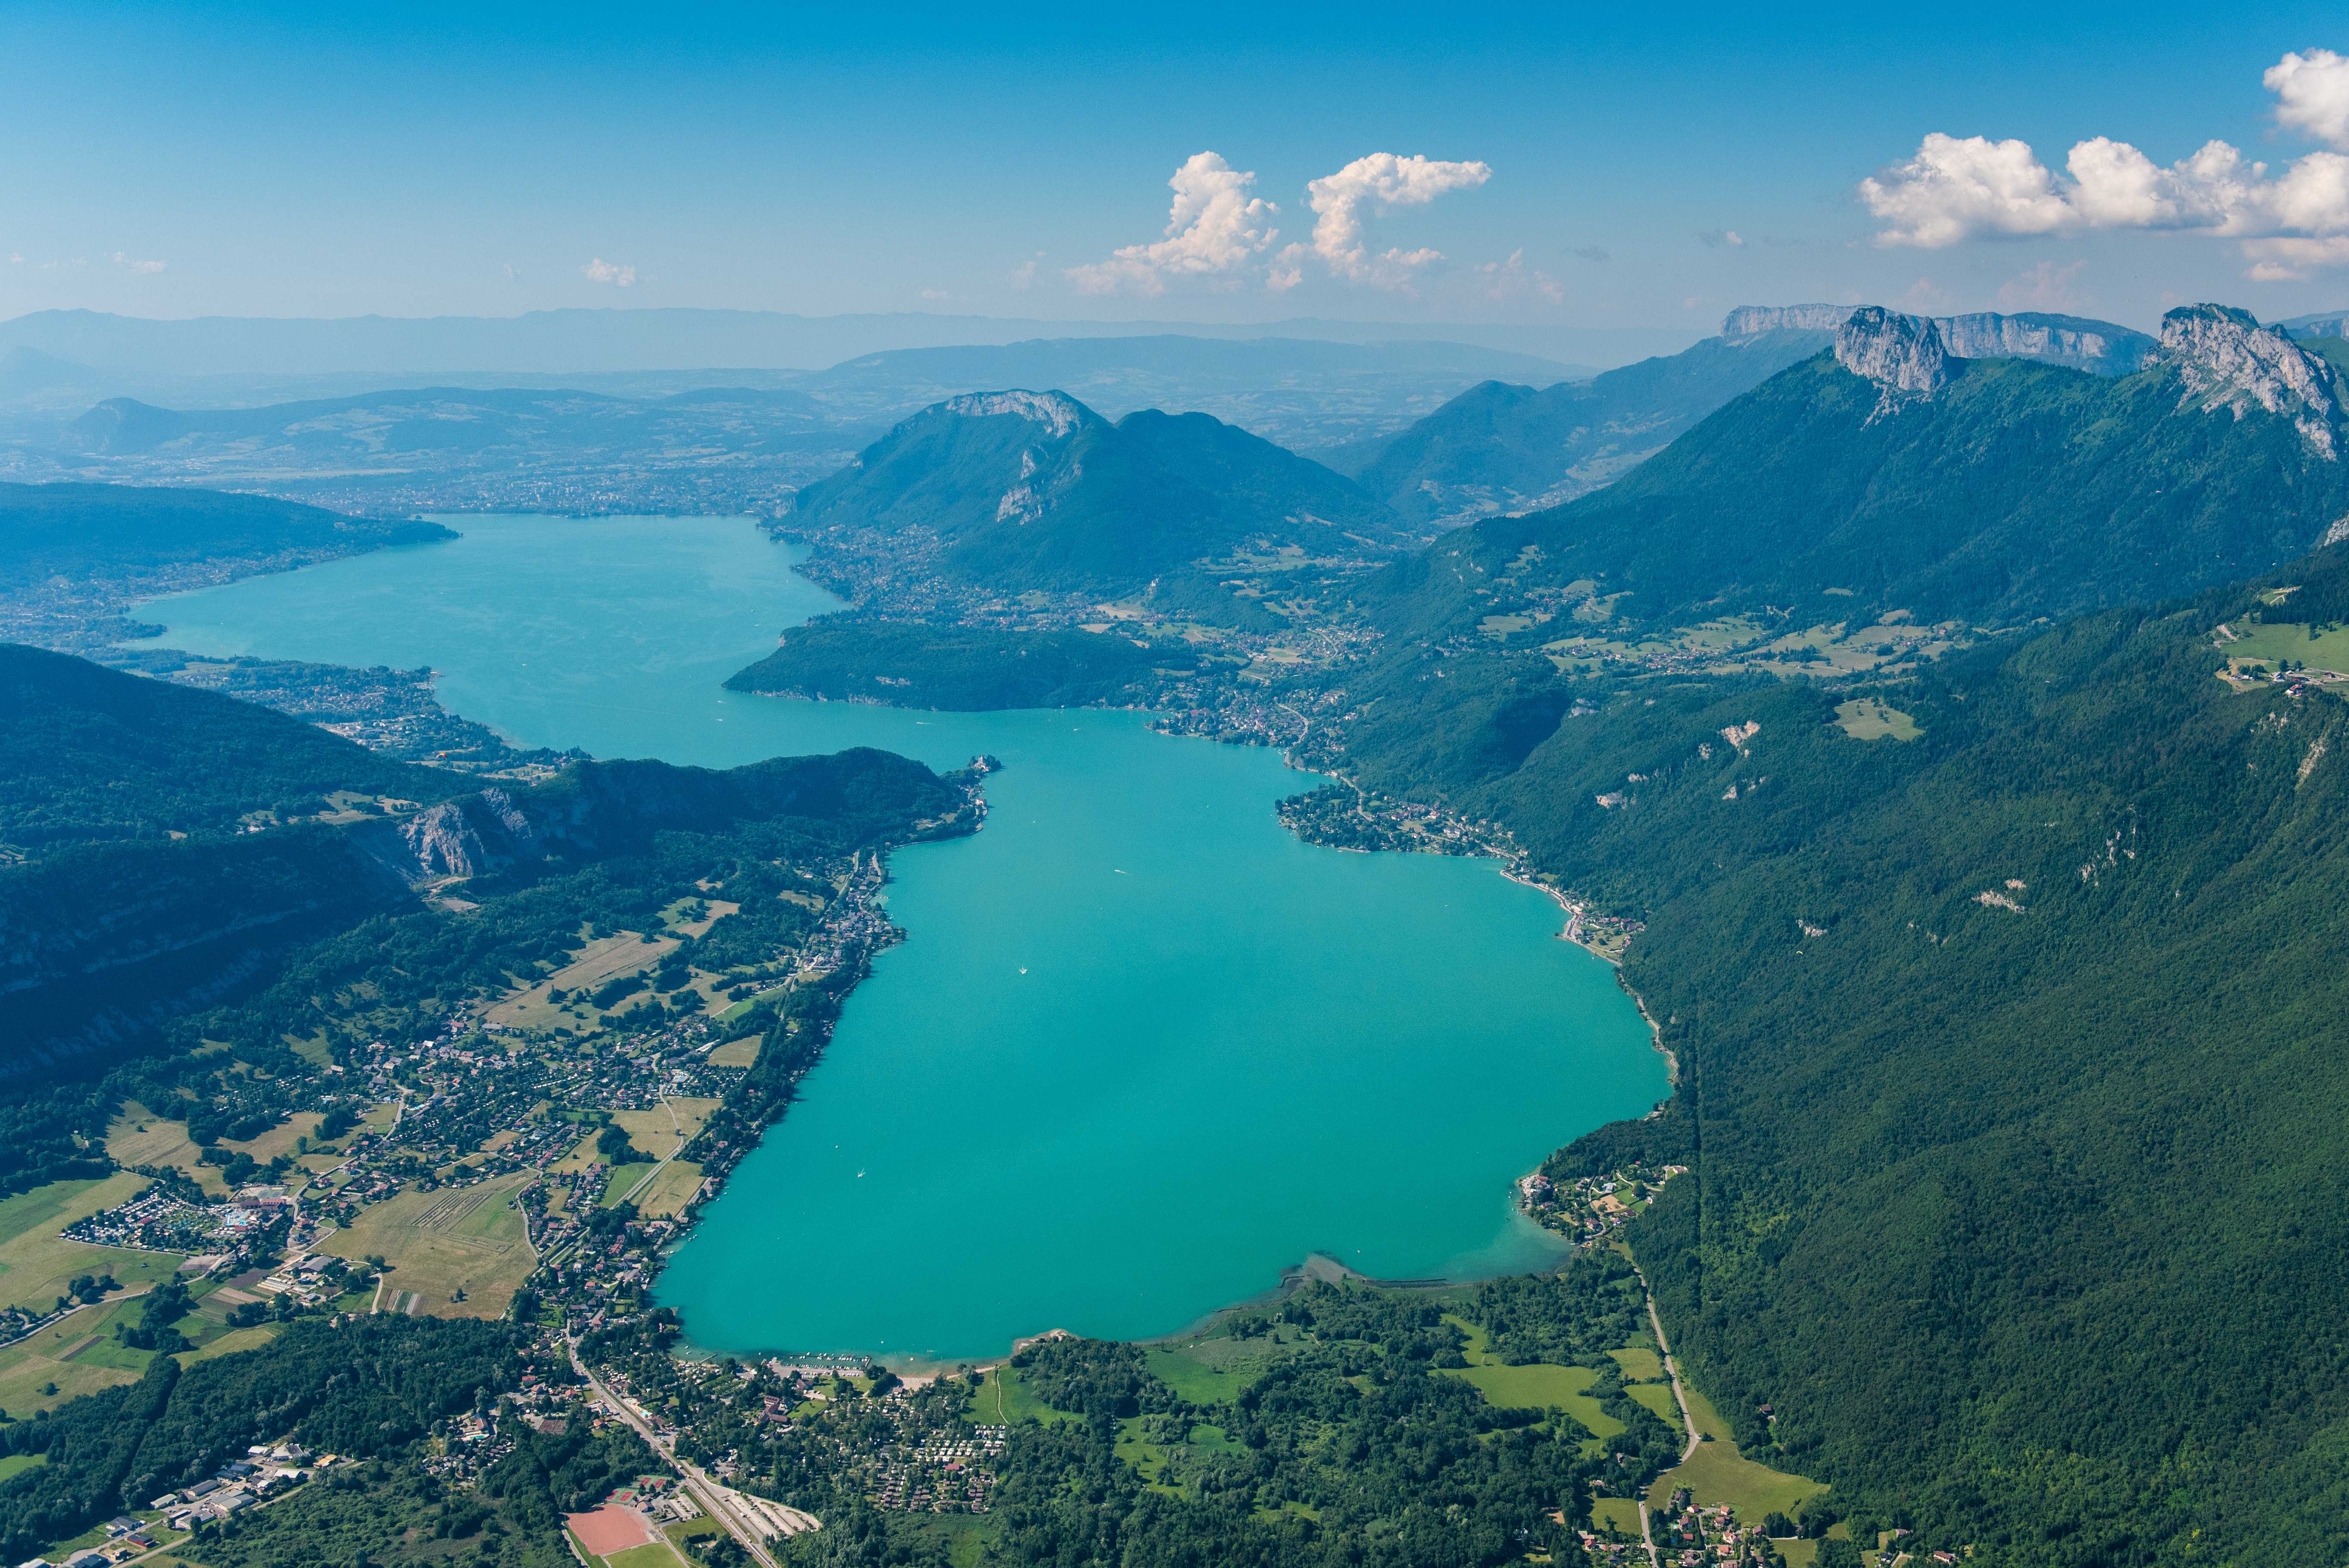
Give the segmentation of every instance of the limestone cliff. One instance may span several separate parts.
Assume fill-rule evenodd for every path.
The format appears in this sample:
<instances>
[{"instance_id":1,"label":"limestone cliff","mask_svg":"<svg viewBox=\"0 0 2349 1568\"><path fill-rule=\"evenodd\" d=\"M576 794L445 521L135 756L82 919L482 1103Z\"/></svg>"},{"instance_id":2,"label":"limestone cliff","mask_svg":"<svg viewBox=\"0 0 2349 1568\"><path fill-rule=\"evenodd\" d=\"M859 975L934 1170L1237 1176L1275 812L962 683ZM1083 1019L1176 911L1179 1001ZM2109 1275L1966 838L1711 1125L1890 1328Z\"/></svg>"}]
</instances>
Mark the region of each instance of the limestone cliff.
<instances>
[{"instance_id":1,"label":"limestone cliff","mask_svg":"<svg viewBox=\"0 0 2349 1568\"><path fill-rule=\"evenodd\" d=\"M2289 418L2321 457L2336 461L2344 396L2339 377L2325 361L2302 350L2280 329L2261 326L2249 312L2219 304L2204 304L2173 309L2163 317L2159 348L2147 364L2174 366L2183 384L2180 409L2191 407L2209 415L2225 408L2240 420L2254 407Z\"/></svg>"},{"instance_id":2,"label":"limestone cliff","mask_svg":"<svg viewBox=\"0 0 2349 1568\"><path fill-rule=\"evenodd\" d=\"M1837 333L1834 351L1837 362L1849 371L1877 384L1880 395L1869 422L1893 412L1905 402L1930 397L1951 380L1952 360L1945 348L1938 327L1930 319L1903 315L1878 306L1864 306L1853 312Z\"/></svg>"}]
</instances>

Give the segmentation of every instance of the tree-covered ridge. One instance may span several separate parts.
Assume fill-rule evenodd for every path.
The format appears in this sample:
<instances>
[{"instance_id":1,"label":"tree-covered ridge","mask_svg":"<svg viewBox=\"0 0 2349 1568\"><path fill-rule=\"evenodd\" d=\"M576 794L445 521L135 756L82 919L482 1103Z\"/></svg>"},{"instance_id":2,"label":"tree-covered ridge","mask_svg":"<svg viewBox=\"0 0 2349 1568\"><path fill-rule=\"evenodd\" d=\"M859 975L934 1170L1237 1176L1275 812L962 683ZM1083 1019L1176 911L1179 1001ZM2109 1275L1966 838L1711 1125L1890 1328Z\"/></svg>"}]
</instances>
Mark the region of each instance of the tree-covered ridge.
<instances>
[{"instance_id":1,"label":"tree-covered ridge","mask_svg":"<svg viewBox=\"0 0 2349 1568\"><path fill-rule=\"evenodd\" d=\"M1679 355L1651 358L1586 379L1537 388L1490 380L1463 393L1405 430L1344 462L1359 484L1411 522L1424 523L1552 505L1606 485L1731 399L1830 345L1833 332L1795 328L1764 332L1733 340L1709 338Z\"/></svg>"},{"instance_id":2,"label":"tree-covered ridge","mask_svg":"<svg viewBox=\"0 0 2349 1568\"><path fill-rule=\"evenodd\" d=\"M858 700L902 707L960 711L1107 704L1123 706L1146 700L1161 671L1188 671L1198 667L1198 655L1179 645L1144 645L1122 634L1083 632L1016 632L877 623L820 623L787 631L778 650L729 678L728 689L794 696Z\"/></svg>"},{"instance_id":3,"label":"tree-covered ridge","mask_svg":"<svg viewBox=\"0 0 2349 1568\"><path fill-rule=\"evenodd\" d=\"M1313 557L1385 558L1410 540L1392 513L1339 474L1208 416L1141 410L1112 425L1064 393L1010 391L953 398L905 421L840 472L799 492L787 525L818 544L808 568L823 581L843 580L853 562L883 541L896 569L998 594L1034 591L1130 593L1199 561L1291 547Z\"/></svg>"},{"instance_id":4,"label":"tree-covered ridge","mask_svg":"<svg viewBox=\"0 0 2349 1568\"><path fill-rule=\"evenodd\" d=\"M37 854L68 843L233 832L254 814L308 815L327 810L326 797L344 792L425 802L444 799L463 786L456 775L387 760L344 738L287 716L218 695L121 674L77 657L0 643L0 844Z\"/></svg>"},{"instance_id":5,"label":"tree-covered ridge","mask_svg":"<svg viewBox=\"0 0 2349 1568\"><path fill-rule=\"evenodd\" d=\"M925 833L968 830L963 793L916 762L864 749L714 770L646 762L581 763L535 788L485 791L400 818L238 832L67 844L32 862L0 867L0 987L13 1024L0 1054L0 1076L16 1078L150 1047L210 1008L230 1008L210 1024L255 1043L437 1016L461 995L575 944L583 921L615 930L680 898L738 883L748 913L720 923L715 946L767 942L806 912L775 894L797 884L792 861L847 854ZM0 783L0 799L57 833L96 834L95 812L146 797L192 820L265 803L281 790L363 788L446 794L454 776L379 760L357 747L269 711L26 648L0 650L22 726L0 727L0 751L16 771ZM416 884L465 878L480 918L418 907ZM276 1003L286 955L308 947L293 970L308 986ZM336 958L353 931L371 933Z\"/></svg>"},{"instance_id":6,"label":"tree-covered ridge","mask_svg":"<svg viewBox=\"0 0 2349 1568\"><path fill-rule=\"evenodd\" d=\"M1952 361L1953 378L1933 395L1879 409L1880 387L1824 354L1785 371L1724 407L1613 486L1550 511L1480 522L1384 574L1382 618L1396 629L1458 628L1508 606L1492 599L1495 577L1516 562L1535 560L1518 585L1618 595L1614 615L1656 625L1693 614L1763 614L1795 630L1816 620L1909 610L1919 622L2017 623L2157 598L2257 573L2314 547L2349 508L2349 463L2326 458L2283 412L2204 410L2188 366L2174 358L2118 379L2021 359Z\"/></svg>"},{"instance_id":7,"label":"tree-covered ridge","mask_svg":"<svg viewBox=\"0 0 2349 1568\"><path fill-rule=\"evenodd\" d=\"M257 496L181 489L69 483L37 485L0 482L0 587L14 587L55 576L125 578L170 565L216 560L250 560L292 554L322 558L382 545L455 537L450 531L435 523L346 517L316 507Z\"/></svg>"},{"instance_id":8,"label":"tree-covered ridge","mask_svg":"<svg viewBox=\"0 0 2349 1568\"><path fill-rule=\"evenodd\" d=\"M2320 1560L2348 1545L2333 1466L2349 1440L2349 1362L2342 1350L2349 1243L2337 1160L2349 1076L2333 1047L2349 951L2336 891L2349 876L2342 703L2314 687L2227 685L2211 628L2260 608L2259 589L2296 584L2292 614L2315 624L2349 615L2349 564L2330 550L2267 582L2152 610L2108 611L1937 665L1893 697L1922 732L1914 741L1856 740L1834 721L1840 693L1754 680L1628 686L1569 707L1568 684L1501 655L1399 662L1348 739L1366 785L1438 791L1457 810L1507 820L1546 872L1647 923L1625 965L1682 1075L1666 1117L1599 1131L1554 1161L1556 1174L1647 1157L1693 1165L1631 1230L1682 1356L1745 1442L1833 1485L1864 1522L1916 1527L1927 1544L2016 1563Z\"/></svg>"}]
</instances>

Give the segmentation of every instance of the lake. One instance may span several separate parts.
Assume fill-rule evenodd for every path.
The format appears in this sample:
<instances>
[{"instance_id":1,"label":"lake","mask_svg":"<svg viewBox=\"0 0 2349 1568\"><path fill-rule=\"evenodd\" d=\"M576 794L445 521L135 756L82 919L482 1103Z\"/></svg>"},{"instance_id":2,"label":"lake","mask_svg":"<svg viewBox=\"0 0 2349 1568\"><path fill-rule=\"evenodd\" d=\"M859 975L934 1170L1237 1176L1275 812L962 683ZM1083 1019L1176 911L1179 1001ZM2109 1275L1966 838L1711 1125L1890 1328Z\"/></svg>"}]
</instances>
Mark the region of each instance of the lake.
<instances>
[{"instance_id":1,"label":"lake","mask_svg":"<svg viewBox=\"0 0 2349 1568\"><path fill-rule=\"evenodd\" d=\"M1562 1244L1514 1212L1510 1184L1558 1145L1607 1120L1641 1114L1668 1090L1646 1026L1604 963L1560 939L1557 906L1477 859L1342 853L1301 844L1278 824L1274 802L1316 784L1267 750L1155 736L1139 713L1073 710L937 714L745 696L719 683L772 647L778 632L836 603L790 569L795 555L740 519L444 518L466 535L161 600L143 612L188 651L437 669L444 702L518 742L714 767L869 744L951 769L985 751L1007 765L988 781L989 824L974 838L896 851L887 908L910 939L879 957L792 1113L740 1166L659 1283L696 1345L719 1351L864 1352L906 1359L975 1359L1053 1326L1112 1338L1158 1336L1276 1285L1282 1269L1321 1252L1373 1278L1476 1277L1547 1266Z\"/></svg>"}]
</instances>

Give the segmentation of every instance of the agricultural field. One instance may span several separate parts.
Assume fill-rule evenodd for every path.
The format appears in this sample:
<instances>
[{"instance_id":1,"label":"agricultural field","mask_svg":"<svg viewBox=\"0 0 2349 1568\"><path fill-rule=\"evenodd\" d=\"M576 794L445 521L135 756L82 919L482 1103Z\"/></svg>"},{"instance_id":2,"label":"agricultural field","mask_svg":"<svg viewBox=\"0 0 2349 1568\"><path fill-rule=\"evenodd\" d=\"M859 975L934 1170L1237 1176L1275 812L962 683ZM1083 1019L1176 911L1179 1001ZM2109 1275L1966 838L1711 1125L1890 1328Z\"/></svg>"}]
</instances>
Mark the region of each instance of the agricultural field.
<instances>
[{"instance_id":1,"label":"agricultural field","mask_svg":"<svg viewBox=\"0 0 2349 1568\"><path fill-rule=\"evenodd\" d=\"M1609 1497L1595 1499L1592 1505L1593 1528L1604 1531L1610 1530L1636 1541L1642 1536L1639 1502L1635 1499Z\"/></svg>"},{"instance_id":2,"label":"agricultural field","mask_svg":"<svg viewBox=\"0 0 2349 1568\"><path fill-rule=\"evenodd\" d=\"M220 1168L199 1164L200 1149L189 1139L186 1121L160 1119L137 1100L125 1101L121 1112L109 1125L106 1136L107 1154L121 1166L171 1166L188 1172L210 1197L225 1197L228 1191Z\"/></svg>"},{"instance_id":3,"label":"agricultural field","mask_svg":"<svg viewBox=\"0 0 2349 1568\"><path fill-rule=\"evenodd\" d=\"M514 1293L535 1267L536 1259L527 1242L525 1218L511 1201L534 1174L519 1172L474 1186L429 1192L406 1191L362 1211L351 1225L326 1239L319 1250L355 1260L380 1254L390 1266L378 1295L387 1308L396 1299L412 1315L495 1319L502 1315Z\"/></svg>"},{"instance_id":4,"label":"agricultural field","mask_svg":"<svg viewBox=\"0 0 2349 1568\"><path fill-rule=\"evenodd\" d=\"M1734 1510L1742 1522L1758 1522L1773 1510L1791 1516L1801 1501L1828 1489L1806 1478L1780 1472L1743 1458L1728 1426L1699 1391L1690 1387L1687 1390L1691 1412L1700 1431L1712 1440L1702 1442L1686 1464L1667 1471L1651 1485L1651 1495L1661 1497L1685 1486L1698 1506L1726 1504Z\"/></svg>"},{"instance_id":5,"label":"agricultural field","mask_svg":"<svg viewBox=\"0 0 2349 1568\"><path fill-rule=\"evenodd\" d=\"M1645 1346L1614 1348L1609 1354L1618 1363L1624 1379L1632 1382L1661 1382L1666 1376L1660 1356L1654 1349Z\"/></svg>"},{"instance_id":6,"label":"agricultural field","mask_svg":"<svg viewBox=\"0 0 2349 1568\"><path fill-rule=\"evenodd\" d=\"M748 1036L726 1043L713 1049L707 1058L711 1066L747 1069L755 1065L762 1044L762 1036ZM741 1006L746 1009L750 1005L747 1002Z\"/></svg>"},{"instance_id":7,"label":"agricultural field","mask_svg":"<svg viewBox=\"0 0 2349 1568\"><path fill-rule=\"evenodd\" d=\"M119 1206L150 1186L149 1179L123 1171L98 1181L83 1180L52 1183L0 1202L0 1302L47 1312L78 1275L109 1274L132 1291L173 1277L183 1256L92 1245L62 1240L58 1233L72 1223L102 1209Z\"/></svg>"},{"instance_id":8,"label":"agricultural field","mask_svg":"<svg viewBox=\"0 0 2349 1568\"><path fill-rule=\"evenodd\" d=\"M669 1218L691 1202L698 1194L703 1177L703 1167L696 1162L672 1161L659 1169L658 1176L634 1200L638 1213L645 1218Z\"/></svg>"},{"instance_id":9,"label":"agricultural field","mask_svg":"<svg viewBox=\"0 0 2349 1568\"><path fill-rule=\"evenodd\" d=\"M220 1141L220 1148L249 1154L256 1162L265 1163L281 1154L292 1154L303 1138L312 1135L325 1118L320 1112L299 1112L250 1141L236 1141L222 1138Z\"/></svg>"}]
</instances>

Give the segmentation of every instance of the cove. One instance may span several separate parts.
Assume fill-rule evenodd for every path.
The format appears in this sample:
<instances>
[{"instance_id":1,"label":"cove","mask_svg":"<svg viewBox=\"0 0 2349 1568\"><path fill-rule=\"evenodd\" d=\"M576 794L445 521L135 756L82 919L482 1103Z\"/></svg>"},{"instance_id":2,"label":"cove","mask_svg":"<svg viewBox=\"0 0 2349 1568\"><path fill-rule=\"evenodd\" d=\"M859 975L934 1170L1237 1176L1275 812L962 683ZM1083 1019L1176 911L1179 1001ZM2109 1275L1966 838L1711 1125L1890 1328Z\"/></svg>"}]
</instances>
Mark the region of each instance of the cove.
<instances>
[{"instance_id":1,"label":"cove","mask_svg":"<svg viewBox=\"0 0 2349 1568\"><path fill-rule=\"evenodd\" d=\"M743 1164L669 1264L657 1292L699 1346L731 1352L860 1352L911 1361L978 1358L1052 1326L1115 1338L1158 1336L1274 1285L1281 1269L1320 1251L1372 1277L1482 1277L1554 1263L1561 1244L1513 1212L1509 1184L1554 1148L1601 1122L1642 1112L1667 1090L1646 1026L1603 963L1557 938L1557 907L1479 860L1340 853L1299 843L1278 826L1273 802L1312 783L1265 751L1157 737L1139 714L1085 710L940 714L746 697L719 684L832 599L789 570L793 557L743 520L460 518L461 541L408 547L159 601L141 612L189 651L438 669L445 702L521 742L709 766L870 744L950 769L984 751L1002 758L983 833L896 852L888 910L910 939L880 956L792 1111Z\"/></svg>"}]
</instances>

